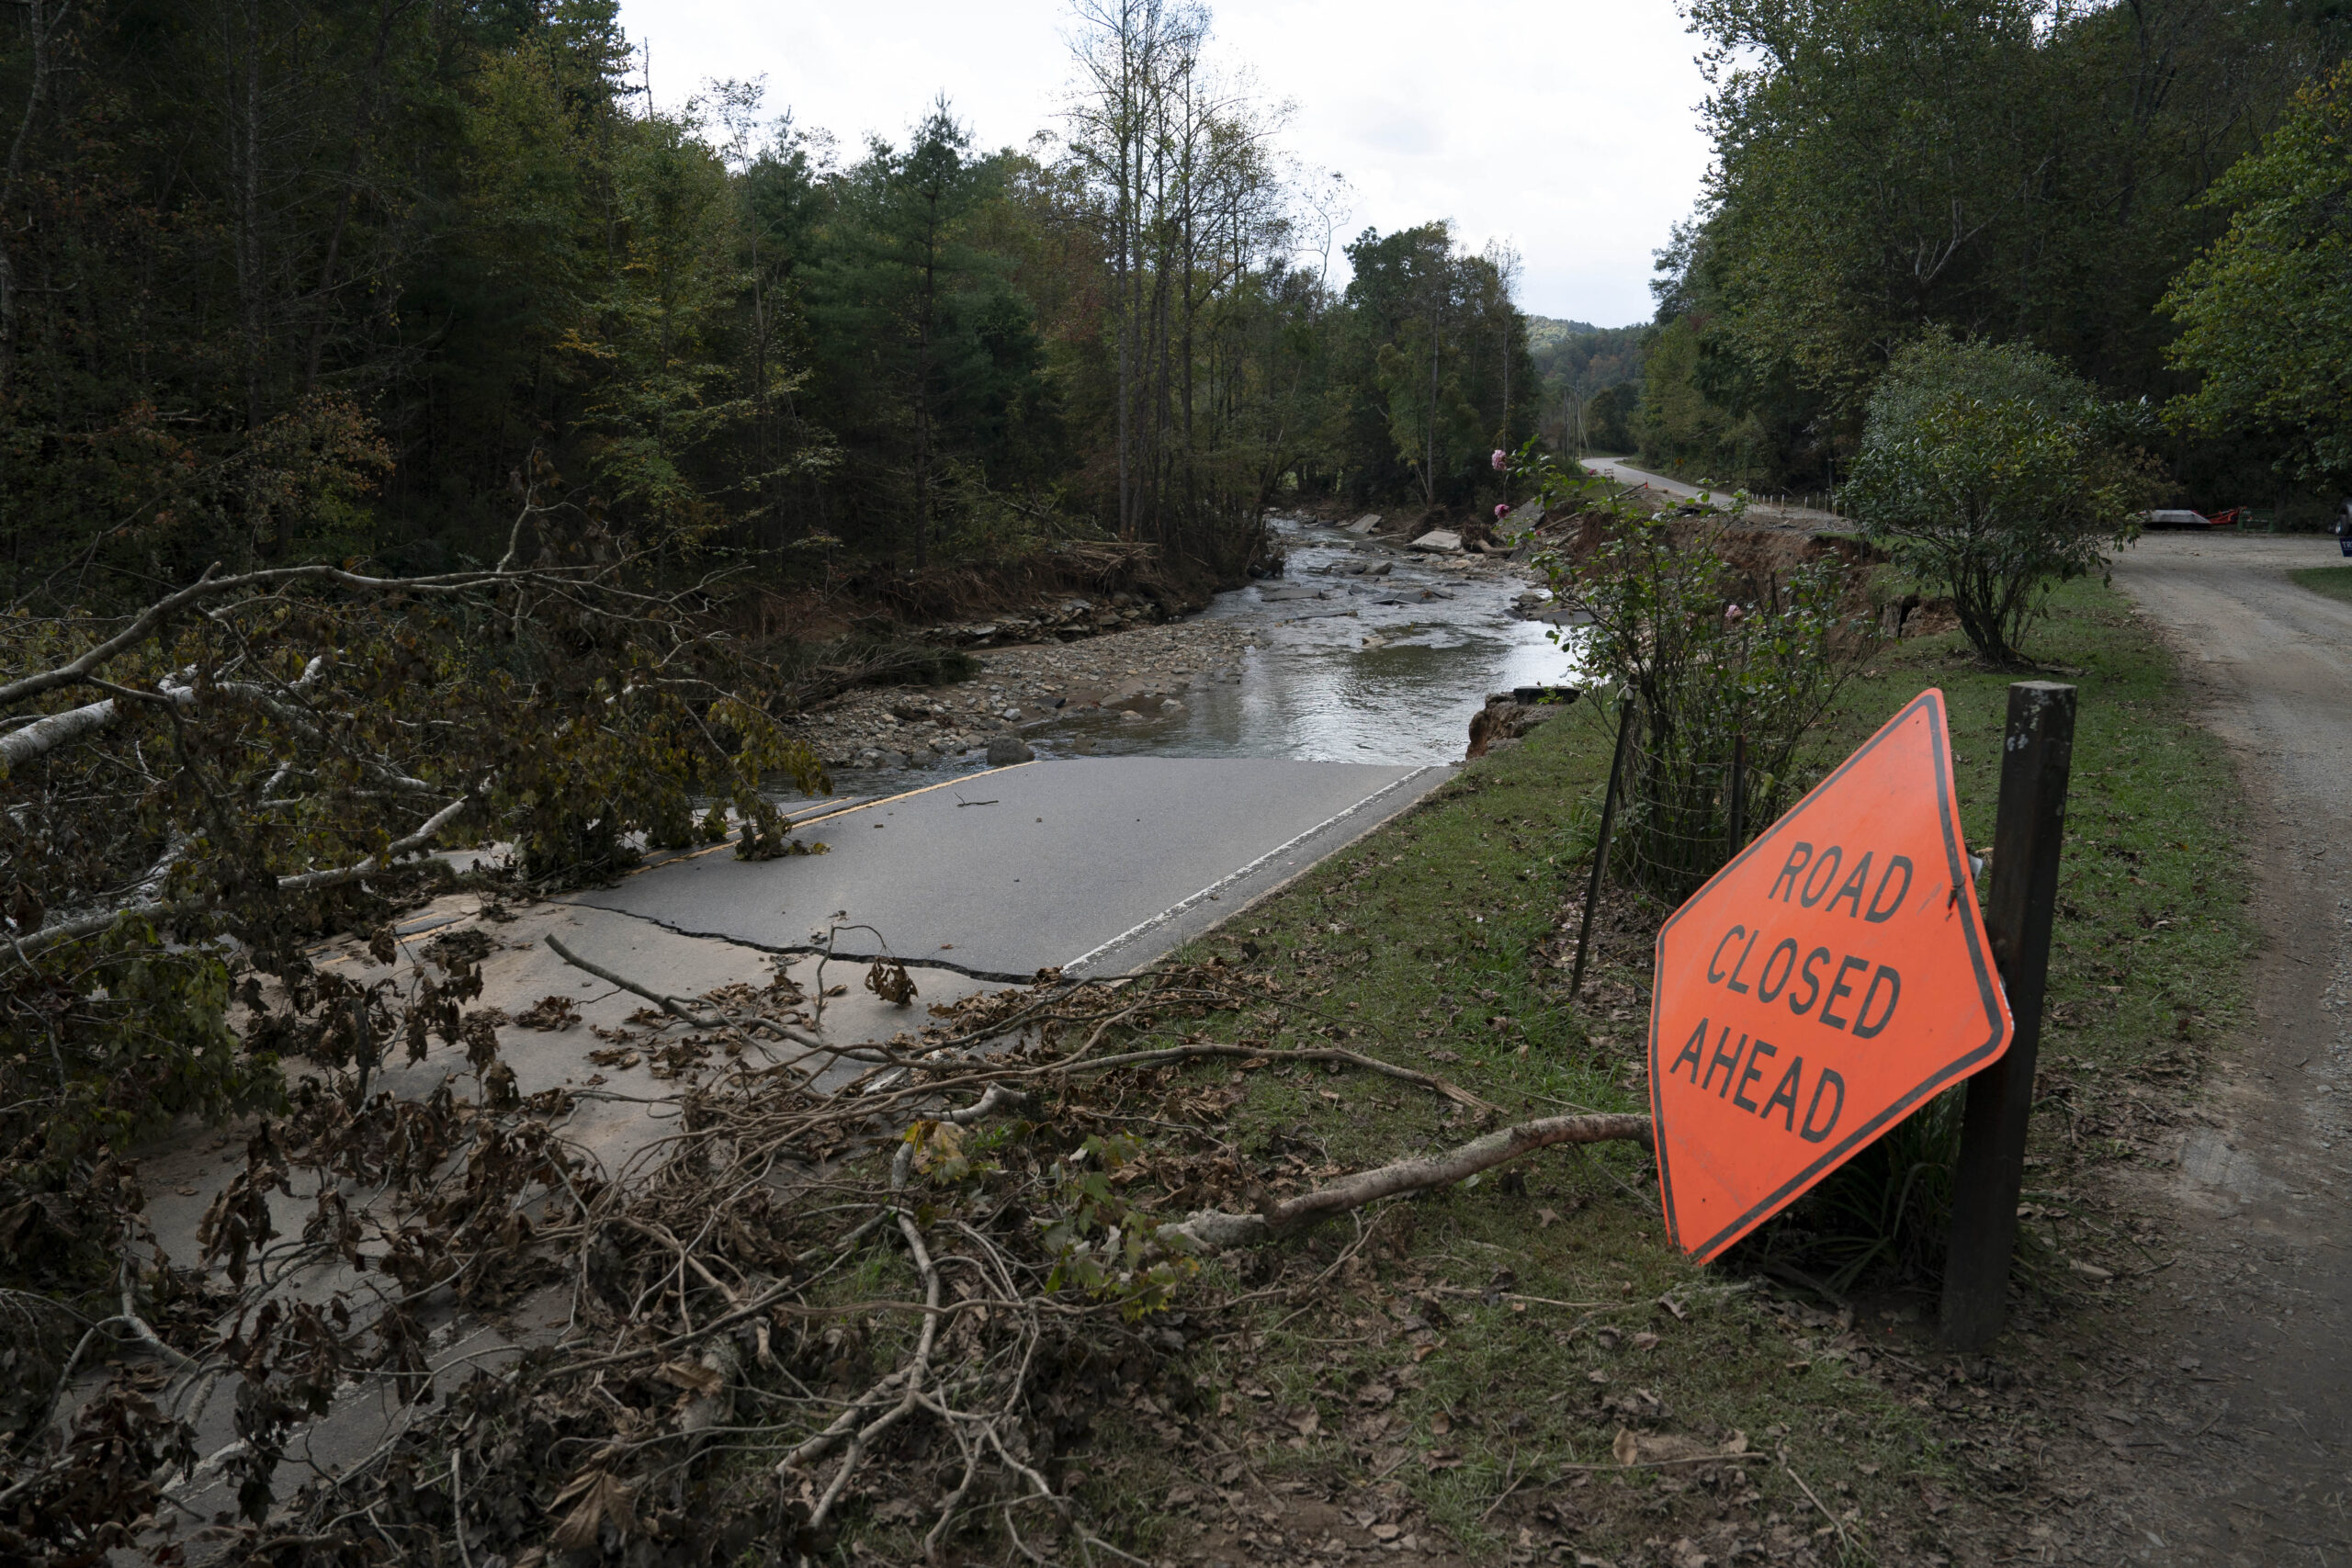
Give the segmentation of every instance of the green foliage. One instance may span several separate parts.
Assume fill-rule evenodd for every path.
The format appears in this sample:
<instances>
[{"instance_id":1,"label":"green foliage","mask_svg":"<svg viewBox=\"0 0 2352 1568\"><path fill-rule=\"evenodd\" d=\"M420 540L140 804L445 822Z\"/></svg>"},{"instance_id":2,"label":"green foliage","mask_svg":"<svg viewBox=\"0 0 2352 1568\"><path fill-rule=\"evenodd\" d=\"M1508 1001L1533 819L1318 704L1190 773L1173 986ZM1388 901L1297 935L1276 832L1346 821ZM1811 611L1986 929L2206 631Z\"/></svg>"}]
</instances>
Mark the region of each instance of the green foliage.
<instances>
[{"instance_id":1,"label":"green foliage","mask_svg":"<svg viewBox=\"0 0 2352 1568\"><path fill-rule=\"evenodd\" d=\"M2278 464L2300 478L2352 485L2352 61L2300 94L2291 111L2258 151L2248 154L2213 184L2200 205L2231 209L2229 230L2182 272L2160 307L2179 323L2180 334L2165 350L2168 363L2200 377L2196 389L2175 399L2166 411L2178 424L2233 439L2249 429L2271 433L2279 439Z\"/></svg>"},{"instance_id":2,"label":"green foliage","mask_svg":"<svg viewBox=\"0 0 2352 1568\"><path fill-rule=\"evenodd\" d=\"M1710 473L1752 473L1770 470L1770 454L1763 422L1755 411L1734 412L1734 405L1747 400L1711 382L1709 371L1721 369L1722 355L1710 355L1707 337L1690 317L1679 317L1661 325L1654 334L1645 359L1645 374L1632 430L1645 457L1668 467L1692 465Z\"/></svg>"},{"instance_id":3,"label":"green foliage","mask_svg":"<svg viewBox=\"0 0 2352 1568\"><path fill-rule=\"evenodd\" d=\"M441 862L411 858L449 840L512 844L524 873L551 886L604 879L635 861L643 844L683 845L724 833L729 807L748 840L785 849L786 828L769 795L786 779L808 791L829 787L816 756L778 727L753 670L684 600L630 589L624 564L573 564L608 542L540 468L508 550L548 564L512 571L393 582L305 570L230 579L177 616L0 616L0 683L10 687L0 847L6 942L0 950L0 1208L8 1270L19 1277L92 1269L138 1204L81 1201L116 1151L181 1115L213 1121L280 1103L279 1058L298 1053L328 1070L354 1067L360 1090L401 1026L386 994L358 995L310 957L317 939L338 931L380 931L401 903L450 880ZM422 1055L428 1025L456 1043L458 1024L428 988L406 1026L411 1056ZM293 496L315 477L293 474L279 490Z\"/></svg>"},{"instance_id":4,"label":"green foliage","mask_svg":"<svg viewBox=\"0 0 2352 1568\"><path fill-rule=\"evenodd\" d=\"M1044 1288L1049 1292L1073 1286L1097 1302L1114 1302L1131 1322L1170 1306L1178 1290L1198 1270L1190 1251L1170 1249L1158 1239L1164 1222L1121 1201L1113 1189L1113 1177L1139 1152L1136 1140L1121 1134L1091 1134L1062 1173L1056 1213L1040 1221L1046 1250L1056 1258Z\"/></svg>"},{"instance_id":5,"label":"green foliage","mask_svg":"<svg viewBox=\"0 0 2352 1568\"><path fill-rule=\"evenodd\" d=\"M729 558L790 590L1021 556L1070 536L1150 540L1171 572L1236 580L1261 547L1260 519L1286 478L1312 491L1465 501L1493 486L1477 459L1531 429L1539 389L1502 269L1431 228L1442 289L1419 303L1341 300L1312 267L1302 224L1333 217L1343 193L1297 190L1273 141L1272 111L1246 92L1204 91L1196 17L1159 17L1192 44L1130 62L1056 155L976 147L944 99L905 135L839 158L824 132L766 115L756 83L712 83L680 109L653 107L638 88L614 0L512 6L397 6L322 0L216 28L136 4L128 22L84 6L13 7L0 28L0 123L22 130L22 168L0 185L0 591L12 603L72 580L78 601L103 607L130 581L188 578L208 565L362 558L416 572L480 561L534 448L576 477L612 535L680 577ZM372 470L374 488L280 498L254 477L288 471L305 444L325 463ZM1403 397L1432 355L1442 395Z\"/></svg>"},{"instance_id":6,"label":"green foliage","mask_svg":"<svg viewBox=\"0 0 2352 1568\"><path fill-rule=\"evenodd\" d=\"M1606 529L1598 546L1579 555L1538 557L1560 601L1591 617L1576 651L1598 690L1629 697L1637 717L1612 864L1629 882L1675 905L1715 872L1736 848L1730 837L1734 748L1742 751L1740 818L1747 833L1769 823L1801 794L1804 744L1827 714L1871 636L1867 624L1847 609L1857 594L1858 566L1847 552L1832 547L1781 575L1740 565L1724 521L1714 513L1688 526L1667 515L1647 516L1607 498L1607 489L1580 472L1569 474L1524 451L1513 472L1534 482L1548 509L1598 513Z\"/></svg>"},{"instance_id":7,"label":"green foliage","mask_svg":"<svg viewBox=\"0 0 2352 1568\"><path fill-rule=\"evenodd\" d=\"M1957 341L1935 333L1898 353L1871 401L1868 426L1845 493L1848 503L1899 566L1951 595L1962 628L1981 656L1998 668L2019 660L2018 641L2052 584L2103 568L2108 550L2137 536L2135 517L2157 493L2148 461L2132 441L2141 428L2136 413L2105 405L2092 388L2047 355L2018 345Z\"/></svg>"},{"instance_id":8,"label":"green foliage","mask_svg":"<svg viewBox=\"0 0 2352 1568\"><path fill-rule=\"evenodd\" d=\"M1346 248L1354 274L1348 289L1341 376L1347 400L1339 454L1351 492L1368 497L1410 491L1427 504L1463 501L1489 492L1493 482L1487 454L1496 446L1517 448L1534 429L1540 384L1527 348L1526 319L1512 306L1495 262L1457 252L1450 225L1440 221L1382 235L1368 229Z\"/></svg>"},{"instance_id":9,"label":"green foliage","mask_svg":"<svg viewBox=\"0 0 2352 1568\"><path fill-rule=\"evenodd\" d=\"M1649 355L1646 405L1670 423L1645 432L1647 453L1738 472L1755 488L1822 489L1837 482L1859 436L1871 389L1894 353L1928 329L2032 343L2117 394L2161 399L2179 389L2160 352L2167 332L2153 310L2181 268L2215 237L2218 214L2197 199L2218 170L2277 124L2306 75L2344 56L2348 20L2341 9L2182 0L2081 7L2035 0L1958 6L1946 0L1702 0L1688 8L1712 87L1702 112L1717 160L1698 211L1659 256L1659 323L1686 321L1701 353ZM2216 441L2173 449L2184 477L2219 482L2240 460Z\"/></svg>"},{"instance_id":10,"label":"green foliage","mask_svg":"<svg viewBox=\"0 0 2352 1568\"><path fill-rule=\"evenodd\" d=\"M1635 451L1641 443L1638 417L1641 390L1637 382L1609 386L1590 398L1585 408L1584 444L1593 451L1608 454L1627 454Z\"/></svg>"}]
</instances>

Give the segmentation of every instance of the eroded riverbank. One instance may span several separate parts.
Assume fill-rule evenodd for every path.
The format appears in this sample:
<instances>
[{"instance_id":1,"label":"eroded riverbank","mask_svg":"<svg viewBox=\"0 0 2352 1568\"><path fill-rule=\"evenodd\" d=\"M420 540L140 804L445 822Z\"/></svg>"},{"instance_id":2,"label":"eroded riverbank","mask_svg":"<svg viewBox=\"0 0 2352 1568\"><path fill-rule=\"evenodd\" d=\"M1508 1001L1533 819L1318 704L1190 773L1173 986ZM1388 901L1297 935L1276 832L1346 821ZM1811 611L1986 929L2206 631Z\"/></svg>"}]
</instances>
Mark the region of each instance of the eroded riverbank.
<instances>
[{"instance_id":1,"label":"eroded riverbank","mask_svg":"<svg viewBox=\"0 0 2352 1568\"><path fill-rule=\"evenodd\" d=\"M1536 592L1528 569L1491 557L1431 555L1294 518L1273 523L1289 561L1285 576L1218 595L1206 610L1188 619L1063 642L986 649L975 678L934 688L867 688L848 693L803 722L801 732L850 787L878 792L985 765L990 740L1011 734L1043 756L1143 753L1389 762L1446 761L1462 756L1469 720L1488 692L1561 680L1570 665L1546 623L1523 619Z\"/></svg>"}]
</instances>

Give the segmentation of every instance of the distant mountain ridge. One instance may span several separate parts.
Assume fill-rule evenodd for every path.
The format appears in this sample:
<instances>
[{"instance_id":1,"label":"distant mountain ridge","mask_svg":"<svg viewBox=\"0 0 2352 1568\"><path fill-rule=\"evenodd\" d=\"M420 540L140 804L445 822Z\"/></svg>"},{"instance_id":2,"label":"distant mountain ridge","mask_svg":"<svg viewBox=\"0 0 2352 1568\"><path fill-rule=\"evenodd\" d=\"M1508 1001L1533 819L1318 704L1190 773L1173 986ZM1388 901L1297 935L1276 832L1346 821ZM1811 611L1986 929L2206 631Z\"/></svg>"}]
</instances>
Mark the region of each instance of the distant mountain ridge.
<instances>
[{"instance_id":1,"label":"distant mountain ridge","mask_svg":"<svg viewBox=\"0 0 2352 1568\"><path fill-rule=\"evenodd\" d=\"M1566 338L1611 333L1636 333L1649 323L1644 322L1620 328L1601 328L1589 321L1527 314L1530 351L1539 352Z\"/></svg>"}]
</instances>

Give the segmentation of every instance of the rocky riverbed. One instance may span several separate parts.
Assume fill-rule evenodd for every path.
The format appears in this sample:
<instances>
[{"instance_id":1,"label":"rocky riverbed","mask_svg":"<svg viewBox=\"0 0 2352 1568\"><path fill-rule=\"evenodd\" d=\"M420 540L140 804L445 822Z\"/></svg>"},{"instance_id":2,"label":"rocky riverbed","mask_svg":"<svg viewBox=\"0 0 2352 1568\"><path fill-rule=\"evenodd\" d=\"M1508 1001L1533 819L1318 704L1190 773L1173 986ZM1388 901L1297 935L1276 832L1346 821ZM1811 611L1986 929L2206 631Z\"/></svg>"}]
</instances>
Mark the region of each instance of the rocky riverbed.
<instances>
[{"instance_id":1,"label":"rocky riverbed","mask_svg":"<svg viewBox=\"0 0 2352 1568\"><path fill-rule=\"evenodd\" d=\"M1193 693L1210 683L1238 682L1249 649L1260 642L1254 629L1228 621L1203 619L1133 627L1069 642L992 648L980 656L981 672L971 680L935 688L906 687L854 690L800 723L799 733L832 768L899 769L988 750L992 741L1033 727L1091 713L1138 724L1182 715Z\"/></svg>"}]
</instances>

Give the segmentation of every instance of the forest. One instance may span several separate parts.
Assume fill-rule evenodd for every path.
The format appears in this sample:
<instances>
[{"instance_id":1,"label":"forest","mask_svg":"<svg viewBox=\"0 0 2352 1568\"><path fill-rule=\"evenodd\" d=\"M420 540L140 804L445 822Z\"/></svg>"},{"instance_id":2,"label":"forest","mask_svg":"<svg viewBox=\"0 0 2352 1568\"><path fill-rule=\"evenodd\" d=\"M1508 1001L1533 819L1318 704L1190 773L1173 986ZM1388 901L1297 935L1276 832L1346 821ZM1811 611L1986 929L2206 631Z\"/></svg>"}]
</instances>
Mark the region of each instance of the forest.
<instances>
[{"instance_id":1,"label":"forest","mask_svg":"<svg viewBox=\"0 0 2352 1568\"><path fill-rule=\"evenodd\" d=\"M2340 367L2346 346L2345 88L2352 18L2336 0L2144 0L2091 6L2023 0L1952 6L1936 0L1691 0L1685 9L1711 88L1702 114L1714 158L1698 209L1657 257L1657 318L1646 336L1638 427L1645 456L1779 491L1836 484L1859 445L1871 390L1903 347L1937 330L2051 353L2112 400L2165 410L2160 457L2180 495L2209 509L2254 502L2307 524L2325 515L2352 478L2339 437L2346 410Z\"/></svg>"},{"instance_id":2,"label":"forest","mask_svg":"<svg viewBox=\"0 0 2352 1568\"><path fill-rule=\"evenodd\" d=\"M738 584L856 586L1097 538L1145 543L1174 575L1238 581L1269 505L1303 498L1462 506L1496 483L1487 455L1533 430L1538 380L1498 259L1466 253L1444 221L1347 238L1345 183L1298 169L1281 146L1281 114L1215 64L1204 10L1125 4L1077 11L1069 96L1023 149L978 147L947 96L899 137L849 147L743 82L708 83L680 108L655 104L637 79L613 0L26 0L0 30L0 592L16 607L106 604L202 570L337 558L415 572L476 565L533 471L554 474L613 544L681 575L728 568Z\"/></svg>"}]
</instances>

